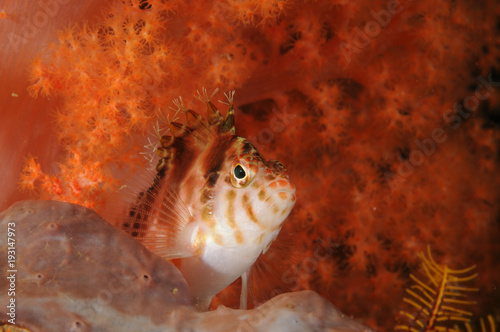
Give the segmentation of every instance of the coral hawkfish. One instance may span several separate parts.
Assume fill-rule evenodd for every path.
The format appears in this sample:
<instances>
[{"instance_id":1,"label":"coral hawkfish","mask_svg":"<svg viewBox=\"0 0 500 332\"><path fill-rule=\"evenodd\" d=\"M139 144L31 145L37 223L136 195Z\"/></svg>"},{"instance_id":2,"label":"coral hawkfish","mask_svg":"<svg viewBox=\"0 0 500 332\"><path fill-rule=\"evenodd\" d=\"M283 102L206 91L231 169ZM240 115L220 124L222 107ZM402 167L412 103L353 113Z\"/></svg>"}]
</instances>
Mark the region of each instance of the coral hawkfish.
<instances>
[{"instance_id":1,"label":"coral hawkfish","mask_svg":"<svg viewBox=\"0 0 500 332\"><path fill-rule=\"evenodd\" d=\"M223 117L205 92L198 97L207 105L207 120L193 111L179 106L186 118L186 125L169 121L169 135L162 135L156 151L159 159L153 181L136 195L135 201L129 203L127 215L122 224L124 229L148 248L166 259L174 259L189 285L197 310L206 310L214 296L238 278L242 277L242 294L240 307L246 308L246 283L247 273L261 253L265 253L277 236L296 201L295 187L290 181L286 169L280 162L272 160L266 161L251 143L244 138L235 135L233 92L226 95L229 107L227 114Z\"/></svg>"}]
</instances>

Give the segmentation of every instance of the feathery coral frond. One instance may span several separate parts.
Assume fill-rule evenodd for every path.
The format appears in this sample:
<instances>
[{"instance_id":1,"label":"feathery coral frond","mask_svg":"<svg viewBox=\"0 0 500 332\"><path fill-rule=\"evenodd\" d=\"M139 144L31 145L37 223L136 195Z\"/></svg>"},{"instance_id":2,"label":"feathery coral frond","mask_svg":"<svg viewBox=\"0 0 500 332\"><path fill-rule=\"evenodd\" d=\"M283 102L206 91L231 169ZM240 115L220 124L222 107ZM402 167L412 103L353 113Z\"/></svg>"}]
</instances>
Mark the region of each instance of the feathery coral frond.
<instances>
[{"instance_id":1,"label":"feathery coral frond","mask_svg":"<svg viewBox=\"0 0 500 332\"><path fill-rule=\"evenodd\" d=\"M473 273L475 265L459 270L454 270L445 265L437 264L433 258L430 249L429 245L427 255L422 252L418 255L422 261L421 271L425 279L410 274L410 278L413 280L414 284L407 289L408 297L404 298L404 302L410 305L413 311L401 311L400 315L409 321L409 323L396 326L394 330L417 332L435 332L439 331L458 332L462 331L456 326L451 326L451 324L459 324L465 326L468 332L472 330L469 324L473 313L466 310L466 306L476 303L468 298L470 294L479 290L478 288L468 287L465 283L475 279L478 273ZM489 317L490 324L493 330L495 329L493 319ZM482 330L486 331L484 327L484 323L482 323Z\"/></svg>"}]
</instances>

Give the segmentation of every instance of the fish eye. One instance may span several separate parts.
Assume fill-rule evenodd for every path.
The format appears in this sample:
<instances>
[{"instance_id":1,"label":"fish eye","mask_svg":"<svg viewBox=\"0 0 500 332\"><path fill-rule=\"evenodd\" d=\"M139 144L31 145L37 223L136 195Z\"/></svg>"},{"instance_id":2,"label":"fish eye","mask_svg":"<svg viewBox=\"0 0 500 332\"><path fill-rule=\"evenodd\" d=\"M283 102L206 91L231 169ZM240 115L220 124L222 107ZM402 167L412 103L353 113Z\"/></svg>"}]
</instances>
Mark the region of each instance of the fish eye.
<instances>
[{"instance_id":1,"label":"fish eye","mask_svg":"<svg viewBox=\"0 0 500 332\"><path fill-rule=\"evenodd\" d=\"M247 186L251 183L253 179L255 174L253 174L252 170L249 166L245 161L239 160L234 165L230 175L231 180L231 184L236 188L242 188Z\"/></svg>"},{"instance_id":2,"label":"fish eye","mask_svg":"<svg viewBox=\"0 0 500 332\"><path fill-rule=\"evenodd\" d=\"M243 167L239 164L235 167L234 172L234 176L238 179L244 179L246 176L246 172Z\"/></svg>"}]
</instances>

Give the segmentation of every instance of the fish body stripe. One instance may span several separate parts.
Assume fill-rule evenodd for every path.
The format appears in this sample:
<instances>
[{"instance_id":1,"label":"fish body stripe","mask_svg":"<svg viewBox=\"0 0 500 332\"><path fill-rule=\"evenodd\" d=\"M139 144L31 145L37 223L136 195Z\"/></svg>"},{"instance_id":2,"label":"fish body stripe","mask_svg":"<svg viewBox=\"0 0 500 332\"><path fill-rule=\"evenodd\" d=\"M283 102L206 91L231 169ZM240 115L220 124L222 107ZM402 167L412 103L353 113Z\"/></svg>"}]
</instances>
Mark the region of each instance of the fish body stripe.
<instances>
[{"instance_id":1,"label":"fish body stripe","mask_svg":"<svg viewBox=\"0 0 500 332\"><path fill-rule=\"evenodd\" d=\"M260 190L258 194L258 198L262 201L263 201L267 198L267 194L265 190L266 189L261 189L263 190Z\"/></svg>"},{"instance_id":2,"label":"fish body stripe","mask_svg":"<svg viewBox=\"0 0 500 332\"><path fill-rule=\"evenodd\" d=\"M204 176L206 179L213 173L218 173L221 169L226 157L226 152L237 138L236 136L226 137L228 136L222 136L215 140L210 146L206 154L202 164L202 169Z\"/></svg>"},{"instance_id":3,"label":"fish body stripe","mask_svg":"<svg viewBox=\"0 0 500 332\"><path fill-rule=\"evenodd\" d=\"M220 175L218 172L210 172L206 177L206 185L210 188L216 187L215 186L215 185Z\"/></svg>"},{"instance_id":4,"label":"fish body stripe","mask_svg":"<svg viewBox=\"0 0 500 332\"><path fill-rule=\"evenodd\" d=\"M248 197L245 193L242 198L242 200L243 206L245 210L252 222L256 223L254 224L259 224L259 222L253 211L253 208L250 201Z\"/></svg>"},{"instance_id":5,"label":"fish body stripe","mask_svg":"<svg viewBox=\"0 0 500 332\"><path fill-rule=\"evenodd\" d=\"M234 234L235 236L236 242L239 244L243 244L244 242L243 236L240 230L238 229L236 229Z\"/></svg>"},{"instance_id":6,"label":"fish body stripe","mask_svg":"<svg viewBox=\"0 0 500 332\"><path fill-rule=\"evenodd\" d=\"M237 226L235 221L234 204L236 195L234 191L230 190L226 195L228 205L227 206L226 217L228 221L229 226L234 229Z\"/></svg>"}]
</instances>

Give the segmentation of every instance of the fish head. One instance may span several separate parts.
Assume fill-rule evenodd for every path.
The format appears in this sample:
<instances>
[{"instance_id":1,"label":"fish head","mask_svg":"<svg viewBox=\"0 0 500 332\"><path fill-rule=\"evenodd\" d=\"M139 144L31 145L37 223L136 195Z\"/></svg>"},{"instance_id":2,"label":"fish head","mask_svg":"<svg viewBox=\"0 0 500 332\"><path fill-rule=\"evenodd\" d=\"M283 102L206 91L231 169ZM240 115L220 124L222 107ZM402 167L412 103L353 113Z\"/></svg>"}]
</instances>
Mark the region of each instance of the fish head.
<instances>
[{"instance_id":1,"label":"fish head","mask_svg":"<svg viewBox=\"0 0 500 332\"><path fill-rule=\"evenodd\" d=\"M209 98L204 98L207 106L207 119L193 111L179 107L186 116L186 123L169 122L169 135L161 135L160 144L156 149L156 154L160 157L153 182L148 182L135 197L127 213L126 219L123 223L124 229L152 250L166 257L186 257L190 255L203 256L208 244L223 248L242 248L253 253L249 260L267 248L277 235L296 202L295 187L289 178L286 168L278 161L266 160L249 141L236 135L232 94L228 98L229 110L224 118Z\"/></svg>"},{"instance_id":2,"label":"fish head","mask_svg":"<svg viewBox=\"0 0 500 332\"><path fill-rule=\"evenodd\" d=\"M235 136L232 140L232 144L228 147L224 164L220 171L220 177L222 181L218 181L214 188L214 215L219 227L229 233L241 234L235 236L235 244L266 242L267 235L275 235L267 240L268 243L276 236L293 207L296 200L294 184L290 180L287 170L281 162L273 160L266 161L252 144L244 138Z\"/></svg>"}]
</instances>

